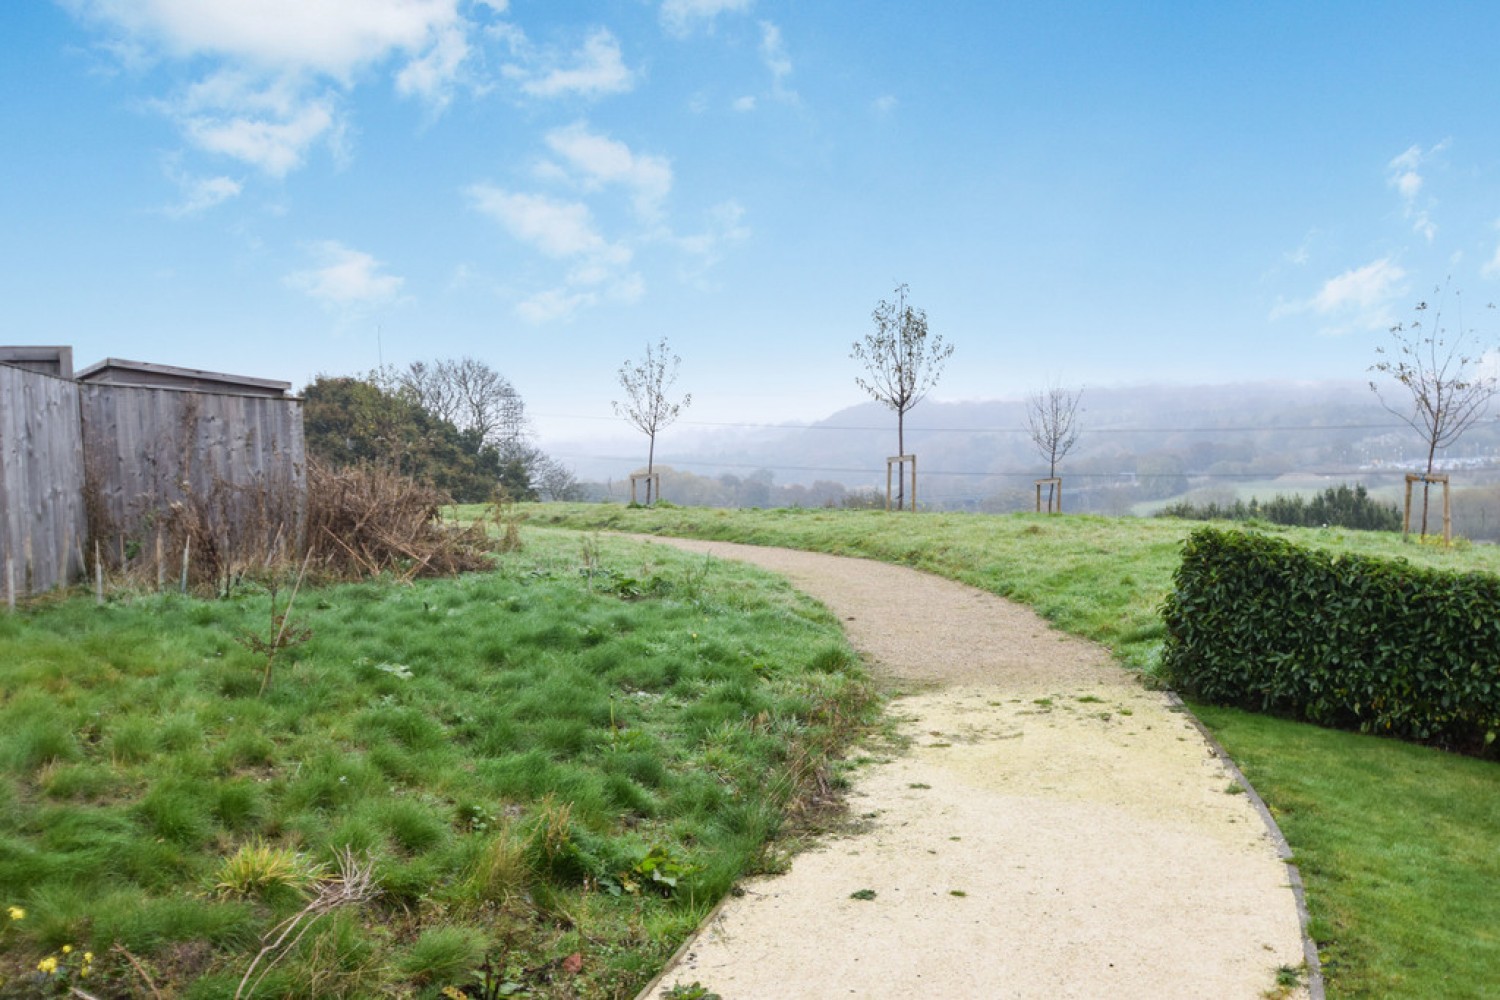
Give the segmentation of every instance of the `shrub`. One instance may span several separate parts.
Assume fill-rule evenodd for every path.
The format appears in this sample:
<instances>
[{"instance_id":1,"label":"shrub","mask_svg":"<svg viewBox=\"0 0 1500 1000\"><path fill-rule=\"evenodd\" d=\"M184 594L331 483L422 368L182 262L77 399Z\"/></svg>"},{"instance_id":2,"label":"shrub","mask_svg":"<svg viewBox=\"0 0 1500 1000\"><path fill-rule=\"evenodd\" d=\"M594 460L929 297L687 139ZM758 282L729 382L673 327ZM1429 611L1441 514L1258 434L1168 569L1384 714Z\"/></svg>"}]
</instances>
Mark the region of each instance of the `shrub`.
<instances>
[{"instance_id":1,"label":"shrub","mask_svg":"<svg viewBox=\"0 0 1500 1000\"><path fill-rule=\"evenodd\" d=\"M1163 654L1163 677L1178 690L1209 702L1282 714L1327 726L1391 735L1477 754L1488 753L1500 728L1500 577L1419 569L1405 563L1301 549L1285 541L1251 533L1203 528L1188 537L1172 593L1163 607L1167 633Z\"/></svg>"}]
</instances>

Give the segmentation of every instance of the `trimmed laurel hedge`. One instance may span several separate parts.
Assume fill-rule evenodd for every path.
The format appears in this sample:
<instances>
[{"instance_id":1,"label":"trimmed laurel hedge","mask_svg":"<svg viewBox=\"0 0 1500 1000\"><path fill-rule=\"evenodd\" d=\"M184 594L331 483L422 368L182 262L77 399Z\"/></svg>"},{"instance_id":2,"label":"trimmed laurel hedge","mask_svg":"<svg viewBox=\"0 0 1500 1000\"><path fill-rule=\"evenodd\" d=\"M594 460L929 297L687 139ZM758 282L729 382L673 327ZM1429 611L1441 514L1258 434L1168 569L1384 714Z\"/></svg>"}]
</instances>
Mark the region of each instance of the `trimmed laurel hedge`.
<instances>
[{"instance_id":1,"label":"trimmed laurel hedge","mask_svg":"<svg viewBox=\"0 0 1500 1000\"><path fill-rule=\"evenodd\" d=\"M1419 569L1401 560L1387 561L1300 548L1286 541L1248 532L1203 528L1187 537L1173 592L1162 607L1167 633L1163 654L1163 678L1178 691L1207 702L1290 716L1321 725L1389 735L1478 755L1491 755L1500 721L1500 576Z\"/></svg>"}]
</instances>

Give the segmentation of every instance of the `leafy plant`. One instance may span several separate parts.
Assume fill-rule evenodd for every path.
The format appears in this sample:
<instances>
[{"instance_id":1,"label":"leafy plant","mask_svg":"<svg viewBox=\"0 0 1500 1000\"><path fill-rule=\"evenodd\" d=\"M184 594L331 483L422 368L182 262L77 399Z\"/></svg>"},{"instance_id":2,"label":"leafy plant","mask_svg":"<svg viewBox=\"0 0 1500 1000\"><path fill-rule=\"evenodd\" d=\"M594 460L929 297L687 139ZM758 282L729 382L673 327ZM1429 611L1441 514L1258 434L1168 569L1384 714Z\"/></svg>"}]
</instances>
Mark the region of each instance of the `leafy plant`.
<instances>
[{"instance_id":1,"label":"leafy plant","mask_svg":"<svg viewBox=\"0 0 1500 1000\"><path fill-rule=\"evenodd\" d=\"M1500 645L1500 576L1422 570L1402 563L1331 555L1258 534L1205 528L1193 533L1185 544L1174 590L1162 608L1168 631L1161 664L1165 678L1178 689L1209 702L1287 714L1310 722L1433 743L1476 754L1490 752L1500 726L1500 680L1493 653Z\"/></svg>"},{"instance_id":2,"label":"leafy plant","mask_svg":"<svg viewBox=\"0 0 1500 1000\"><path fill-rule=\"evenodd\" d=\"M663 994L666 1000L722 1000L719 994L712 992L696 980L689 985L675 984Z\"/></svg>"}]
</instances>

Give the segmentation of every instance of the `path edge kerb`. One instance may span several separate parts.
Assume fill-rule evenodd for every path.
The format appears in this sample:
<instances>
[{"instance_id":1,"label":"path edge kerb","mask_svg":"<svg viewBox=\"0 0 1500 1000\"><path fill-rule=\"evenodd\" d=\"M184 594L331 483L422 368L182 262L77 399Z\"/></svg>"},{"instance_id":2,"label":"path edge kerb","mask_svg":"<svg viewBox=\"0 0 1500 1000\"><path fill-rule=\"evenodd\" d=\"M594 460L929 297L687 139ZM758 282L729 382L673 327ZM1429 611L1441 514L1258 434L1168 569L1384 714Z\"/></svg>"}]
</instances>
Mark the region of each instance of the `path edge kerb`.
<instances>
[{"instance_id":1,"label":"path edge kerb","mask_svg":"<svg viewBox=\"0 0 1500 1000\"><path fill-rule=\"evenodd\" d=\"M1209 729L1174 691L1164 689L1162 693L1173 707L1191 722L1219 762L1244 791L1263 823L1280 859L1284 863L1295 902L1300 926L1307 977L1308 1000L1326 1000L1325 990L1318 950L1309 930L1310 919L1303 882L1294 859L1295 855L1266 803L1226 750Z\"/></svg>"}]
</instances>

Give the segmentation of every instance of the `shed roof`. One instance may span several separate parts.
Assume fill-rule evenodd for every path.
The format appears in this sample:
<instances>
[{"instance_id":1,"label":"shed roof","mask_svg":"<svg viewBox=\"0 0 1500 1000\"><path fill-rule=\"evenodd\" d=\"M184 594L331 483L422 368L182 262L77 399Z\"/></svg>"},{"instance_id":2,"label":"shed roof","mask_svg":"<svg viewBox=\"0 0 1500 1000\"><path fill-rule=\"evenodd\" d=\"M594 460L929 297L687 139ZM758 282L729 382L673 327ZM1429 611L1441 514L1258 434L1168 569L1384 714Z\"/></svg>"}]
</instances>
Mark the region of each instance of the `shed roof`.
<instances>
[{"instance_id":1,"label":"shed roof","mask_svg":"<svg viewBox=\"0 0 1500 1000\"><path fill-rule=\"evenodd\" d=\"M240 393L263 396L283 396L292 388L289 382L114 358L107 358L76 372L76 380L83 382Z\"/></svg>"}]
</instances>

